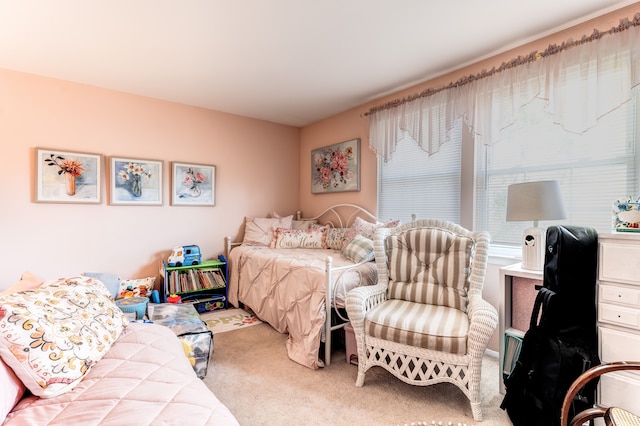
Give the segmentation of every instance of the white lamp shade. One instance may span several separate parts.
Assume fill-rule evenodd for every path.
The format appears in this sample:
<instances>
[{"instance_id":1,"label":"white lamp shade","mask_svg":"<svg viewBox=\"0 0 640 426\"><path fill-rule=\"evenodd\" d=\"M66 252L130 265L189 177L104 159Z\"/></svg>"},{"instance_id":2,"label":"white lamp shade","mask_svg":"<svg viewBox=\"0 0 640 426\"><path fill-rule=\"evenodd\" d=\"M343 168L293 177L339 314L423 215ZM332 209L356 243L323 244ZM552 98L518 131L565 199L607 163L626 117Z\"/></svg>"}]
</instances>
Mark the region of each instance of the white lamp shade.
<instances>
[{"instance_id":1,"label":"white lamp shade","mask_svg":"<svg viewBox=\"0 0 640 426\"><path fill-rule=\"evenodd\" d=\"M507 221L526 221L553 220L564 219L566 215L563 205L558 181L538 181L510 185L508 188L508 194L506 218Z\"/></svg>"},{"instance_id":2,"label":"white lamp shade","mask_svg":"<svg viewBox=\"0 0 640 426\"><path fill-rule=\"evenodd\" d=\"M538 228L538 220L553 220L564 219L566 215L563 205L558 181L536 181L510 185L508 191L506 221L534 221L534 227L526 229L523 234L522 247L522 268L541 271L544 265L546 232L543 228Z\"/></svg>"}]
</instances>

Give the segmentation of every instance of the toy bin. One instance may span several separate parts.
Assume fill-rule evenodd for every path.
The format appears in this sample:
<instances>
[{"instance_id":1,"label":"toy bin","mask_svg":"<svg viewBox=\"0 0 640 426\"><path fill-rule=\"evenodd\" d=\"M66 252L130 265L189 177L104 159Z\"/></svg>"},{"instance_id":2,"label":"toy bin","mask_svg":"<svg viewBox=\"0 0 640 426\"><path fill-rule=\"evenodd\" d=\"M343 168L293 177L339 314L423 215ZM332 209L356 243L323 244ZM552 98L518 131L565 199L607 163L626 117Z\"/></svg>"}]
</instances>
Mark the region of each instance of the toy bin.
<instances>
[{"instance_id":1,"label":"toy bin","mask_svg":"<svg viewBox=\"0 0 640 426\"><path fill-rule=\"evenodd\" d=\"M345 341L346 357L346 361L351 364L358 365L357 343L356 344L354 331L350 323L346 323L344 327L345 333Z\"/></svg>"},{"instance_id":2,"label":"toy bin","mask_svg":"<svg viewBox=\"0 0 640 426\"><path fill-rule=\"evenodd\" d=\"M115 302L122 312L132 315L132 320L142 320L146 314L147 306L150 298L144 297L132 297L130 298L117 299Z\"/></svg>"},{"instance_id":3,"label":"toy bin","mask_svg":"<svg viewBox=\"0 0 640 426\"><path fill-rule=\"evenodd\" d=\"M149 319L155 323L169 327L178 337L182 343L185 353L198 377L202 379L206 376L208 364L210 357L213 352L213 335L206 325L201 319L198 312L192 304L168 304L149 305L148 312Z\"/></svg>"},{"instance_id":4,"label":"toy bin","mask_svg":"<svg viewBox=\"0 0 640 426\"><path fill-rule=\"evenodd\" d=\"M213 335L211 331L207 329L206 331L192 332L178 336L182 342L185 353L198 377L202 379L206 377L209 360L212 350Z\"/></svg>"},{"instance_id":5,"label":"toy bin","mask_svg":"<svg viewBox=\"0 0 640 426\"><path fill-rule=\"evenodd\" d=\"M225 301L226 299L224 295L212 295L206 299L208 300L200 301L194 301L193 304L196 310L200 313L204 313L213 311L221 309L225 309Z\"/></svg>"}]
</instances>

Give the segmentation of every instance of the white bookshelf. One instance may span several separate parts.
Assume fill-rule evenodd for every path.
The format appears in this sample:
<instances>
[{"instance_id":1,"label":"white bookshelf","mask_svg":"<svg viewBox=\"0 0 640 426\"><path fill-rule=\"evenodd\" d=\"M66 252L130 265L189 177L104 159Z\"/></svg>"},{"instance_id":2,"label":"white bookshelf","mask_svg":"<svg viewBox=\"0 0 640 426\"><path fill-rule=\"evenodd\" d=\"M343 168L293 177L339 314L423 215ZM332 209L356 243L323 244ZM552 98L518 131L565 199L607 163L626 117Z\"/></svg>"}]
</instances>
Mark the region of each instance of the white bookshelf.
<instances>
[{"instance_id":1,"label":"white bookshelf","mask_svg":"<svg viewBox=\"0 0 640 426\"><path fill-rule=\"evenodd\" d=\"M528 328L528 323L533 306L531 298L536 294L535 285L542 285L543 275L542 271L523 269L521 263L500 268L500 278L499 282L500 288L499 323L499 387L500 393L505 394L505 388L503 379L506 333L519 337L523 337ZM513 295L517 296L515 300Z\"/></svg>"}]
</instances>

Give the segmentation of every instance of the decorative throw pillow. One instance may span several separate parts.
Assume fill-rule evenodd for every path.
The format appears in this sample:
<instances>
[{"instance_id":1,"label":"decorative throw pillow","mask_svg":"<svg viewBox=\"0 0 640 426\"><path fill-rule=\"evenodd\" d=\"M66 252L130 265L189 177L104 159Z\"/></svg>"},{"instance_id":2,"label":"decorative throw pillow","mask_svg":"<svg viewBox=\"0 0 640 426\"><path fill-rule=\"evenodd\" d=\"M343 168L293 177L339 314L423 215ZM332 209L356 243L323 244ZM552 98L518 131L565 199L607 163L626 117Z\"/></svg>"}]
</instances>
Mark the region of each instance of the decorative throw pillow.
<instances>
[{"instance_id":1,"label":"decorative throw pillow","mask_svg":"<svg viewBox=\"0 0 640 426\"><path fill-rule=\"evenodd\" d=\"M292 224L291 229L298 230L308 230L312 228L312 224L313 225L317 224L315 220L292 220Z\"/></svg>"},{"instance_id":2,"label":"decorative throw pillow","mask_svg":"<svg viewBox=\"0 0 640 426\"><path fill-rule=\"evenodd\" d=\"M148 278L136 279L120 280L118 293L117 298L118 299L136 297L150 297L153 290L155 281L155 277L146 277Z\"/></svg>"},{"instance_id":3,"label":"decorative throw pillow","mask_svg":"<svg viewBox=\"0 0 640 426\"><path fill-rule=\"evenodd\" d=\"M33 274L29 272L24 272L19 281L1 292L0 291L0 295L9 294L22 291L31 290L36 288L40 286L44 281Z\"/></svg>"},{"instance_id":4,"label":"decorative throw pillow","mask_svg":"<svg viewBox=\"0 0 640 426\"><path fill-rule=\"evenodd\" d=\"M38 289L0 296L0 356L34 395L42 397L53 397L67 392L78 384L94 364L100 360L118 338L128 322L122 311L118 309L105 286L91 277L80 276L46 282Z\"/></svg>"},{"instance_id":5,"label":"decorative throw pillow","mask_svg":"<svg viewBox=\"0 0 640 426\"><path fill-rule=\"evenodd\" d=\"M326 247L324 241L326 228L322 228L313 230L295 230L291 229L277 228L270 248L300 248L321 249Z\"/></svg>"},{"instance_id":6,"label":"decorative throw pillow","mask_svg":"<svg viewBox=\"0 0 640 426\"><path fill-rule=\"evenodd\" d=\"M369 260L373 259L374 255L373 241L372 240L361 235L356 235L351 242L348 243L343 250L343 255L348 258L352 260L354 263L358 263L362 261L367 259Z\"/></svg>"},{"instance_id":7,"label":"decorative throw pillow","mask_svg":"<svg viewBox=\"0 0 640 426\"><path fill-rule=\"evenodd\" d=\"M3 422L8 414L22 397L26 389L24 385L7 364L0 359L0 425Z\"/></svg>"},{"instance_id":8,"label":"decorative throw pillow","mask_svg":"<svg viewBox=\"0 0 640 426\"><path fill-rule=\"evenodd\" d=\"M293 215L279 218L257 218L245 217L245 231L243 241L243 245L260 246L264 246L269 247L273 238L275 228L280 228L291 229L292 225Z\"/></svg>"},{"instance_id":9,"label":"decorative throw pillow","mask_svg":"<svg viewBox=\"0 0 640 426\"><path fill-rule=\"evenodd\" d=\"M374 223L368 222L360 217L356 217L350 228L351 231L345 236L345 245L349 243L356 235L360 235L373 240L375 233L378 228L392 228L398 226L401 222L398 220L392 220L385 222L380 222Z\"/></svg>"},{"instance_id":10,"label":"decorative throw pillow","mask_svg":"<svg viewBox=\"0 0 640 426\"><path fill-rule=\"evenodd\" d=\"M105 285L114 299L117 298L120 291L120 279L117 275L108 273L92 272L84 272L83 275L97 279Z\"/></svg>"},{"instance_id":11,"label":"decorative throw pillow","mask_svg":"<svg viewBox=\"0 0 640 426\"><path fill-rule=\"evenodd\" d=\"M325 240L325 244L327 248L337 250L341 250L344 248L348 233L351 232L350 228L329 228L326 232Z\"/></svg>"}]
</instances>

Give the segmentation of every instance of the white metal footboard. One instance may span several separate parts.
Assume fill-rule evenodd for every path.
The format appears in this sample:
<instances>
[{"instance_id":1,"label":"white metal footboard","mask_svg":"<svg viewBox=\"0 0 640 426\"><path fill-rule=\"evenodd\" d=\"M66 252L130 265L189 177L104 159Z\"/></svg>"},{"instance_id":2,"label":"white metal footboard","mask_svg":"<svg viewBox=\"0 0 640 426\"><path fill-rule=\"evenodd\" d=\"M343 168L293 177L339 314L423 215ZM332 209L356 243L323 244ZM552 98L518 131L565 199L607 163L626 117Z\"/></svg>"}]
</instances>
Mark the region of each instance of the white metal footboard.
<instances>
[{"instance_id":1,"label":"white metal footboard","mask_svg":"<svg viewBox=\"0 0 640 426\"><path fill-rule=\"evenodd\" d=\"M324 335L325 337L325 366L330 365L331 358L332 336L332 331L344 328L349 319L341 314L338 308L334 306L335 295L338 289L333 284L333 274L338 272L350 270L369 262L371 260L366 260L356 264L339 267L332 267L332 259L329 255L326 260L325 272L326 276L325 315ZM335 308L336 315L344 322L333 324L332 319L332 308ZM360 280L360 285L362 284L362 280Z\"/></svg>"}]
</instances>

